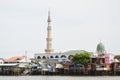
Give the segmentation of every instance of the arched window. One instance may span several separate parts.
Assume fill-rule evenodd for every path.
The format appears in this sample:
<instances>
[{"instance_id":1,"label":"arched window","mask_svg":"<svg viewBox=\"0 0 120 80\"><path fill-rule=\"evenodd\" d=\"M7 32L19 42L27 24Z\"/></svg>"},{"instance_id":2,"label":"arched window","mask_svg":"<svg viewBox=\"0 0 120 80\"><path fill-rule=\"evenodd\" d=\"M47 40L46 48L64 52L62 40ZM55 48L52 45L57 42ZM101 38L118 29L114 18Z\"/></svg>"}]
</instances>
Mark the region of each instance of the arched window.
<instances>
[{"instance_id":1,"label":"arched window","mask_svg":"<svg viewBox=\"0 0 120 80\"><path fill-rule=\"evenodd\" d=\"M50 58L55 58L52 56L50 56Z\"/></svg>"},{"instance_id":2,"label":"arched window","mask_svg":"<svg viewBox=\"0 0 120 80\"><path fill-rule=\"evenodd\" d=\"M41 59L40 55L39 57L38 55L37 59Z\"/></svg>"},{"instance_id":3,"label":"arched window","mask_svg":"<svg viewBox=\"0 0 120 80\"><path fill-rule=\"evenodd\" d=\"M45 55L44 57L43 55L42 59L46 59Z\"/></svg>"},{"instance_id":4,"label":"arched window","mask_svg":"<svg viewBox=\"0 0 120 80\"><path fill-rule=\"evenodd\" d=\"M59 58L58 54L57 56L56 54L55 58Z\"/></svg>"},{"instance_id":5,"label":"arched window","mask_svg":"<svg viewBox=\"0 0 120 80\"><path fill-rule=\"evenodd\" d=\"M61 58L66 58L66 56L64 55L62 55Z\"/></svg>"}]
</instances>

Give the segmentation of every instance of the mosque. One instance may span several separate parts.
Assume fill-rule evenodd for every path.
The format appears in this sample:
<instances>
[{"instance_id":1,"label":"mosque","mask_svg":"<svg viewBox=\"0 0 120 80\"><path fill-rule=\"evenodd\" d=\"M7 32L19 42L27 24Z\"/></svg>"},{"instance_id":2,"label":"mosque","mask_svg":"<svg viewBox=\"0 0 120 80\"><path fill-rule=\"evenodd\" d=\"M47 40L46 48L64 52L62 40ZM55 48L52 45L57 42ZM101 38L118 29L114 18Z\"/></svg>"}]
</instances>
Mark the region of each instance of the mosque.
<instances>
[{"instance_id":1,"label":"mosque","mask_svg":"<svg viewBox=\"0 0 120 80\"><path fill-rule=\"evenodd\" d=\"M71 50L66 52L60 53L62 52L54 53L54 49L52 47L52 31L51 20L50 11L48 11L48 18L47 22L48 24L47 31L46 46L45 53L35 53L34 55L34 59L40 60L43 59L68 59L72 58L73 55L77 53L85 52L87 51L81 50ZM105 63L111 63L112 62L114 58L113 59L113 55L111 55L111 54L106 52L105 49L104 45L100 42L97 46L96 52L89 52L91 53L91 57L94 58L104 57L105 58L106 56L106 60L107 62Z\"/></svg>"},{"instance_id":2,"label":"mosque","mask_svg":"<svg viewBox=\"0 0 120 80\"><path fill-rule=\"evenodd\" d=\"M34 54L34 58L37 59L69 59L74 55L72 54L82 52L85 50L71 50L63 53L59 52L58 53L54 53L54 49L52 47L52 33L51 20L50 11L48 11L48 20L47 21L48 25L47 29L47 33L46 44L47 42L46 46L47 46L45 50L45 53L38 53Z\"/></svg>"}]
</instances>

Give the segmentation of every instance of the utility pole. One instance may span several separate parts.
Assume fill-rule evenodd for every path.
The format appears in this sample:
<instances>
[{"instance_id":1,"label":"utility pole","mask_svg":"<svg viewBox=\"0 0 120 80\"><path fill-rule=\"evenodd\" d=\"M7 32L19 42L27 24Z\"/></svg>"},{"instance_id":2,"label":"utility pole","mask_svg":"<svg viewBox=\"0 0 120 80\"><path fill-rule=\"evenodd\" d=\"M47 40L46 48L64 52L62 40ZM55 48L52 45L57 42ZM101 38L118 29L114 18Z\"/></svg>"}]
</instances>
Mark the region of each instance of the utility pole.
<instances>
[{"instance_id":1,"label":"utility pole","mask_svg":"<svg viewBox=\"0 0 120 80\"><path fill-rule=\"evenodd\" d=\"M114 75L116 75L116 62L114 57Z\"/></svg>"},{"instance_id":2,"label":"utility pole","mask_svg":"<svg viewBox=\"0 0 120 80\"><path fill-rule=\"evenodd\" d=\"M25 51L25 58L26 68L27 66L27 51Z\"/></svg>"}]
</instances>

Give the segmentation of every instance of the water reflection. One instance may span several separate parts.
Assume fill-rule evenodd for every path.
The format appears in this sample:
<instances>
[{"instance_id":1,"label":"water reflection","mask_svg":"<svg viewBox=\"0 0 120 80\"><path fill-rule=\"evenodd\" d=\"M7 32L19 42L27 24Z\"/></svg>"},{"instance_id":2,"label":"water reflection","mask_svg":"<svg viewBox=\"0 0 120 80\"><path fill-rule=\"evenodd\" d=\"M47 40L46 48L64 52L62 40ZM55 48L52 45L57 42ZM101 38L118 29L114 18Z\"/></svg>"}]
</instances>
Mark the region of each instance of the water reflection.
<instances>
[{"instance_id":1,"label":"water reflection","mask_svg":"<svg viewBox=\"0 0 120 80\"><path fill-rule=\"evenodd\" d=\"M107 80L105 79L112 80L119 80L120 78L119 76L98 76L94 77L90 76L0 76L0 80Z\"/></svg>"}]
</instances>

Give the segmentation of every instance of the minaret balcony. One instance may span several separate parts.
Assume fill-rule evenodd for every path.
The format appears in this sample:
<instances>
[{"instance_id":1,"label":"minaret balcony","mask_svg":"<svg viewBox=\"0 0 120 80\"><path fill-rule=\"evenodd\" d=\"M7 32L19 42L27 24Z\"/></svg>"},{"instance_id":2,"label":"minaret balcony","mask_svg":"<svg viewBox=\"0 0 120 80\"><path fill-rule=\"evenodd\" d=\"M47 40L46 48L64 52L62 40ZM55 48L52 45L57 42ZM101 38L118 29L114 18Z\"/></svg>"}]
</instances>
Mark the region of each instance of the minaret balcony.
<instances>
[{"instance_id":1,"label":"minaret balcony","mask_svg":"<svg viewBox=\"0 0 120 80\"><path fill-rule=\"evenodd\" d=\"M51 26L48 26L47 30L51 30Z\"/></svg>"},{"instance_id":2,"label":"minaret balcony","mask_svg":"<svg viewBox=\"0 0 120 80\"><path fill-rule=\"evenodd\" d=\"M47 41L52 41L52 38L46 38Z\"/></svg>"},{"instance_id":3,"label":"minaret balcony","mask_svg":"<svg viewBox=\"0 0 120 80\"><path fill-rule=\"evenodd\" d=\"M45 49L46 54L47 53L51 53L54 52L54 49Z\"/></svg>"}]
</instances>

